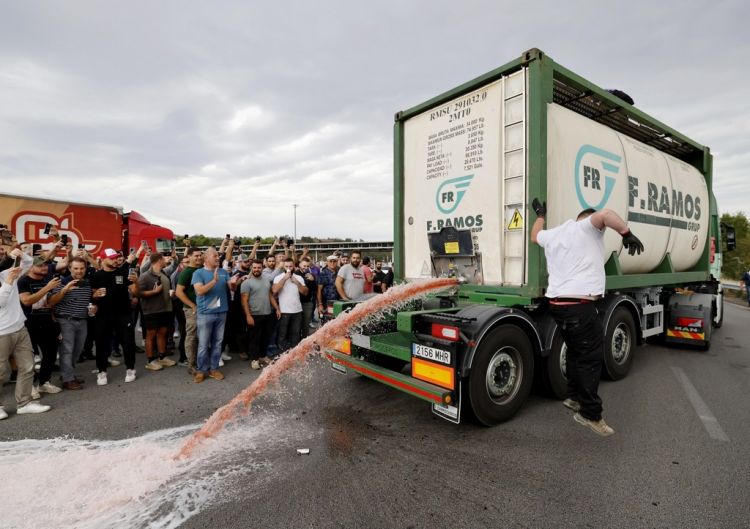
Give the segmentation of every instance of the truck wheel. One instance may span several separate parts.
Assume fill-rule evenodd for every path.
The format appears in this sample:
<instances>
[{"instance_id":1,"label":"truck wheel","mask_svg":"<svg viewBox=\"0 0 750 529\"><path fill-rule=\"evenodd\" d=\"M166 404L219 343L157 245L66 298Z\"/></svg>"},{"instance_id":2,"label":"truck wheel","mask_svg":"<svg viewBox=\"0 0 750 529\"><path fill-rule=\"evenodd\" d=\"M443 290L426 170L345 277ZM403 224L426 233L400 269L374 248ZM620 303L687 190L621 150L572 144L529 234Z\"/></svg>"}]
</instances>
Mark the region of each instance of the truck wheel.
<instances>
[{"instance_id":1,"label":"truck wheel","mask_svg":"<svg viewBox=\"0 0 750 529\"><path fill-rule=\"evenodd\" d=\"M610 380L618 380L624 378L631 368L636 341L636 328L631 314L626 307L619 307L614 310L605 333L604 350L604 373Z\"/></svg>"},{"instance_id":2,"label":"truck wheel","mask_svg":"<svg viewBox=\"0 0 750 529\"><path fill-rule=\"evenodd\" d=\"M566 357L567 347L559 331L556 331L553 339L549 356L542 361L542 374L544 387L548 395L561 400L565 398L567 390L566 363Z\"/></svg>"},{"instance_id":3,"label":"truck wheel","mask_svg":"<svg viewBox=\"0 0 750 529\"><path fill-rule=\"evenodd\" d=\"M512 417L516 413L528 396L532 388L534 362L531 342L525 333L518 327L511 325L504 325L489 332L479 345L471 367L469 378L469 398L473 414L480 423L486 426L493 426Z\"/></svg>"}]
</instances>

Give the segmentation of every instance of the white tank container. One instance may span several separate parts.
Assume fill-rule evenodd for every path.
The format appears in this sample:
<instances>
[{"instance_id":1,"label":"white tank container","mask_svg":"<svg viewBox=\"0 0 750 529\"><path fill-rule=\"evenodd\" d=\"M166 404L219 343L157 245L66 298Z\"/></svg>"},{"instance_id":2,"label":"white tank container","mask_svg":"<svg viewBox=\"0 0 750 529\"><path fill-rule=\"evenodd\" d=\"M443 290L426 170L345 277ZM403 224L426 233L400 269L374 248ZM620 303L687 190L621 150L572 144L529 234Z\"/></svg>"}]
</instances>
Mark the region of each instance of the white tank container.
<instances>
[{"instance_id":1,"label":"white tank container","mask_svg":"<svg viewBox=\"0 0 750 529\"><path fill-rule=\"evenodd\" d=\"M703 252L708 232L709 208L708 189L703 175L693 167L673 157L555 104L548 106L548 225L553 228L568 219L575 219L581 210L609 208L626 220L631 230L644 243L645 253L631 257L623 248L621 236L608 229L605 238L605 257L617 251L624 274L647 273L654 270L669 253L675 271L687 271L696 264Z\"/></svg>"}]
</instances>

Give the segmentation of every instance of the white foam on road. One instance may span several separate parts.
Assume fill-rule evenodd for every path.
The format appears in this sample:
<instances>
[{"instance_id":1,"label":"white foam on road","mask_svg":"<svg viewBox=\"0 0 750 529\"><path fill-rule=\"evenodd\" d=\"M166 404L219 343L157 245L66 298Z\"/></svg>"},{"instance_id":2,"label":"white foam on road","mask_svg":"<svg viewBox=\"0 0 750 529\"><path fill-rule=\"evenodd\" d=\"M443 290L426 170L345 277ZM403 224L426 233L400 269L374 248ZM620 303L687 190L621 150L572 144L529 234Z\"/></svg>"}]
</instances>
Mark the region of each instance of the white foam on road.
<instances>
[{"instance_id":1,"label":"white foam on road","mask_svg":"<svg viewBox=\"0 0 750 529\"><path fill-rule=\"evenodd\" d=\"M215 501L221 501L222 483L234 474L259 473L264 464L254 459L253 454L272 436L277 443L284 428L273 418L260 418L256 415L234 428L227 429L218 439L206 443L193 457L182 461L173 459L186 438L198 425L149 433L142 436L116 441L93 441L62 438L43 440L24 440L0 443L0 503L1 507L0 524L4 529L46 527L87 529L130 528L174 528Z\"/></svg>"},{"instance_id":2,"label":"white foam on road","mask_svg":"<svg viewBox=\"0 0 750 529\"><path fill-rule=\"evenodd\" d=\"M722 441L730 441L728 437L713 414L683 370L681 368L672 366L672 370L685 391L690 402L699 418L702 422L709 435L714 439Z\"/></svg>"}]
</instances>

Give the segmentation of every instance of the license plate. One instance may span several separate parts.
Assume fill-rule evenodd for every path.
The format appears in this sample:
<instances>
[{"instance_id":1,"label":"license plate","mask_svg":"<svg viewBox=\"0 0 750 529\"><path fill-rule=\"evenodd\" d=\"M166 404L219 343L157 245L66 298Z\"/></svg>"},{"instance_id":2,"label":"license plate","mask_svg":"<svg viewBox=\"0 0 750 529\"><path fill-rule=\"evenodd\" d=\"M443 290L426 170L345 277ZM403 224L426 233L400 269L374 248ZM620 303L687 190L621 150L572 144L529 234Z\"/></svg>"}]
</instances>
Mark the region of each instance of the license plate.
<instances>
[{"instance_id":1,"label":"license plate","mask_svg":"<svg viewBox=\"0 0 750 529\"><path fill-rule=\"evenodd\" d=\"M331 361L331 368L335 371L342 374L347 374L348 371L346 367L334 361Z\"/></svg>"},{"instance_id":2,"label":"license plate","mask_svg":"<svg viewBox=\"0 0 750 529\"><path fill-rule=\"evenodd\" d=\"M431 347L420 344L412 343L412 352L413 356L448 365L451 365L451 352L446 350Z\"/></svg>"}]
</instances>

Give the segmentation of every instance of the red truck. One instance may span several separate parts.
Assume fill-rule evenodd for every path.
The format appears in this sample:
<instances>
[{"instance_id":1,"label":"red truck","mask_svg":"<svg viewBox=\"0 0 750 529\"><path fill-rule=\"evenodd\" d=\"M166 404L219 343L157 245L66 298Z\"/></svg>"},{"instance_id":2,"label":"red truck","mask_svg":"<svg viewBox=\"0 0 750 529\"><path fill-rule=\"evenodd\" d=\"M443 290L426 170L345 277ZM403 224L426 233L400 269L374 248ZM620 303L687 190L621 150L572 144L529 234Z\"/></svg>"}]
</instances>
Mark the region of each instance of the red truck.
<instances>
[{"instance_id":1,"label":"red truck","mask_svg":"<svg viewBox=\"0 0 750 529\"><path fill-rule=\"evenodd\" d=\"M21 243L40 244L44 250L51 249L54 243L53 238L44 233L47 224L53 225L61 236L67 235L74 248L84 247L89 253L95 255L106 247L121 250L127 254L131 248L137 248L143 240L156 252L170 253L174 247L174 233L169 229L151 223L137 211L125 213L122 208L104 205L68 202L42 198L0 194L0 225L7 225Z\"/></svg>"}]
</instances>

